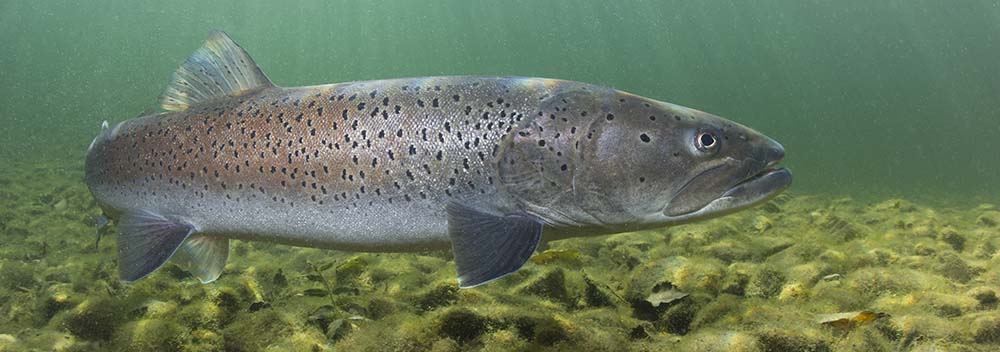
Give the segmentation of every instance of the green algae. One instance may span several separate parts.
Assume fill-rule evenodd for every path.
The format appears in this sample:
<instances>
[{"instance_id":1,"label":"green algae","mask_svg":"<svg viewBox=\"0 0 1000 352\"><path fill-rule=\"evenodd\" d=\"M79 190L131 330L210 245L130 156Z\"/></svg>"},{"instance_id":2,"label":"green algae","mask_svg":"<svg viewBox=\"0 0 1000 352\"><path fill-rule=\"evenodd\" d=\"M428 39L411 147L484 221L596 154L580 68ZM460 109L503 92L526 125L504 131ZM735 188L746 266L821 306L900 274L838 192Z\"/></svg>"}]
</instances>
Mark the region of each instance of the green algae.
<instances>
[{"instance_id":1,"label":"green algae","mask_svg":"<svg viewBox=\"0 0 1000 352\"><path fill-rule=\"evenodd\" d=\"M1000 346L997 293L1000 289L1000 233L993 204L963 208L934 208L897 198L874 203L786 194L761 207L711 221L665 229L549 243L551 248L513 275L475 289L458 290L449 253L373 254L343 252L234 241L230 262L218 282L204 285L172 264L133 285L117 281L113 235L94 248L94 228L99 211L70 171L63 175L11 174L0 198L9 207L0 213L5 236L19 239L0 248L0 347L5 350L183 350L202 351L329 350L472 351L532 350L647 351L671 349L700 351L849 350L993 350ZM886 317L845 329L833 329L818 321L821 317L859 311L886 313ZM672 292L671 299L647 300L652 294Z\"/></svg>"}]
</instances>

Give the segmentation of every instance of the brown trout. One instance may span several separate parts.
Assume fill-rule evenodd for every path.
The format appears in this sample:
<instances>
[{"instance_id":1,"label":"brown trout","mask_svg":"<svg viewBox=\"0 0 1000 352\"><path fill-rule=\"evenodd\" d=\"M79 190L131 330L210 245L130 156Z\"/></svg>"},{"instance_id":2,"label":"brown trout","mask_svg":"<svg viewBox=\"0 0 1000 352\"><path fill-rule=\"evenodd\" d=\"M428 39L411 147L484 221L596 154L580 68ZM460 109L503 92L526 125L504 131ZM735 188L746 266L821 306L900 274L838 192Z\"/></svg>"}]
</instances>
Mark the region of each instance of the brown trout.
<instances>
[{"instance_id":1,"label":"brown trout","mask_svg":"<svg viewBox=\"0 0 1000 352\"><path fill-rule=\"evenodd\" d=\"M162 112L143 115L106 128L91 142L86 161L86 181L99 206L119 225L118 262L121 280L137 281L171 260L207 283L219 278L227 259L230 239L269 241L292 245L343 250L389 252L453 249L460 287L478 286L520 269L541 242L661 227L719 216L763 202L788 187L792 174L776 165L785 152L779 143L749 128L711 114L596 85L552 79L516 77L431 77L355 82L292 88L274 86L246 52L222 32L215 32L174 74L160 101Z\"/></svg>"}]
</instances>

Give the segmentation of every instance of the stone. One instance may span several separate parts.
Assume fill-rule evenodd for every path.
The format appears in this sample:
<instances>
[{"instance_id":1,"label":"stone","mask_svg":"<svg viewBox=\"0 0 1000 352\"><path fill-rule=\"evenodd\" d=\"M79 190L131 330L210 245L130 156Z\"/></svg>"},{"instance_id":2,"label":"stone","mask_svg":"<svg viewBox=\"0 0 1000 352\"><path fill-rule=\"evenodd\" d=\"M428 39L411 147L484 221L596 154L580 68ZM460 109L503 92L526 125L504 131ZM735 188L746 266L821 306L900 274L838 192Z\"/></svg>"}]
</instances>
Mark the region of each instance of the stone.
<instances>
[{"instance_id":1,"label":"stone","mask_svg":"<svg viewBox=\"0 0 1000 352\"><path fill-rule=\"evenodd\" d=\"M486 318L478 314L467 308L461 307L457 307L446 311L437 318L436 324L439 335L449 338L461 344L466 343L478 337L487 331L488 326Z\"/></svg>"}]
</instances>

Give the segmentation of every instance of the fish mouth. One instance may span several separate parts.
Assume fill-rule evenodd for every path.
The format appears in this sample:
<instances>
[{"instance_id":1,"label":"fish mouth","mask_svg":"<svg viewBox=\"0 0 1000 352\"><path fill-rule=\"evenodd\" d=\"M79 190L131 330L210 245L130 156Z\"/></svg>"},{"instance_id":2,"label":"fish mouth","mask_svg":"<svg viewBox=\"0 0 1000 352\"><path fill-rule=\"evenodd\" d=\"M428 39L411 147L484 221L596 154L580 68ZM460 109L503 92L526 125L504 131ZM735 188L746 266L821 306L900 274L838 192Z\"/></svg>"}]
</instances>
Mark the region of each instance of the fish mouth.
<instances>
[{"instance_id":1,"label":"fish mouth","mask_svg":"<svg viewBox=\"0 0 1000 352\"><path fill-rule=\"evenodd\" d=\"M749 176L732 186L718 197L699 209L683 214L673 215L663 214L670 223L678 224L685 223L705 218L721 216L754 206L771 199L789 187L792 180L791 172L787 169L776 165L778 160L769 163L758 172Z\"/></svg>"},{"instance_id":2,"label":"fish mouth","mask_svg":"<svg viewBox=\"0 0 1000 352\"><path fill-rule=\"evenodd\" d=\"M788 169L781 167L776 167L776 162L773 162L759 172L750 176L732 187L721 195L719 199L730 198L740 203L745 203L745 206L753 205L767 200L780 193L790 185L792 180L791 173Z\"/></svg>"}]
</instances>

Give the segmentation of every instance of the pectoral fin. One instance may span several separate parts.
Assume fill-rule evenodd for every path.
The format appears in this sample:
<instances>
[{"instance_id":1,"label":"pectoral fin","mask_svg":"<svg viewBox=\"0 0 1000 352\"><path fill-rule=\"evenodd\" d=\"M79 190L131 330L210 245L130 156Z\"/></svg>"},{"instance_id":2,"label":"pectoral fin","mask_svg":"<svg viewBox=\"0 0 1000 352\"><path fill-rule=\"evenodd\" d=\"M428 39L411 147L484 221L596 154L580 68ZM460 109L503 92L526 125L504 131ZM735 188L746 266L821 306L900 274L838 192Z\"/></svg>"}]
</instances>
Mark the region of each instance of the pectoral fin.
<instances>
[{"instance_id":1,"label":"pectoral fin","mask_svg":"<svg viewBox=\"0 0 1000 352\"><path fill-rule=\"evenodd\" d=\"M452 241L454 255L457 267L459 284L461 288L473 287L493 281L518 270L531 256L539 242L543 226L537 219L527 214L494 215L459 203L452 203L447 206L449 235Z\"/></svg>"},{"instance_id":2,"label":"pectoral fin","mask_svg":"<svg viewBox=\"0 0 1000 352\"><path fill-rule=\"evenodd\" d=\"M118 238L118 260L120 279L129 282L135 281L144 277L161 267L177 250L188 236L195 230L194 226L178 220L169 219L159 214L141 210L128 212L122 215L119 224L120 234Z\"/></svg>"}]
</instances>

